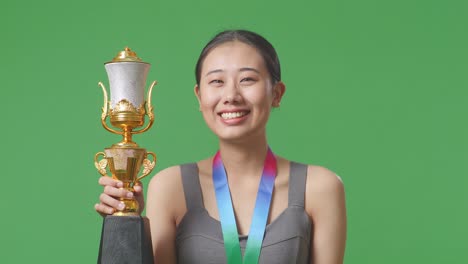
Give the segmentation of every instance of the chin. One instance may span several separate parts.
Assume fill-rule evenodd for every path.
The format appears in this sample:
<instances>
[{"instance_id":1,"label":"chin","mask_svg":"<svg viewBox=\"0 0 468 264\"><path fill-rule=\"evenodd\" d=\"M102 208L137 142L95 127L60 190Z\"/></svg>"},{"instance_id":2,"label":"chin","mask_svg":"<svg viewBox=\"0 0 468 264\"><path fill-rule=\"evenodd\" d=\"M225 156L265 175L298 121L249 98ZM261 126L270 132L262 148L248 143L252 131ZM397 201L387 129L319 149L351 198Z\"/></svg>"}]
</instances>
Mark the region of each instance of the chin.
<instances>
[{"instance_id":1,"label":"chin","mask_svg":"<svg viewBox=\"0 0 468 264\"><path fill-rule=\"evenodd\" d=\"M229 141L241 141L249 136L244 133L235 133L231 132L229 133L215 133L220 140Z\"/></svg>"},{"instance_id":2,"label":"chin","mask_svg":"<svg viewBox=\"0 0 468 264\"><path fill-rule=\"evenodd\" d=\"M248 129L237 128L235 129L230 128L228 129L224 129L216 131L215 133L219 139L224 141L231 142L242 142L252 140L250 139L255 138L262 134L261 131L259 131Z\"/></svg>"}]
</instances>

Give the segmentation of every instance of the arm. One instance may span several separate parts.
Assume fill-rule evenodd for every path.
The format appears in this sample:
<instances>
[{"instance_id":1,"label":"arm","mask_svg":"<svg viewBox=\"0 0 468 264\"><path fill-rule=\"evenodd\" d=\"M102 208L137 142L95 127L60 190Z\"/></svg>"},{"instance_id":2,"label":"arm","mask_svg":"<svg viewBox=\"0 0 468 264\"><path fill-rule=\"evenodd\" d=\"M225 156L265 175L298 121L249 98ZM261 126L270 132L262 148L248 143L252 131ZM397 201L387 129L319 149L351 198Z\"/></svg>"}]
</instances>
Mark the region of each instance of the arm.
<instances>
[{"instance_id":1,"label":"arm","mask_svg":"<svg viewBox=\"0 0 468 264\"><path fill-rule=\"evenodd\" d=\"M324 168L315 166L309 166L308 171L308 177L306 187L306 210L313 222L313 237L311 247L311 263L318 264L342 264L344 257L346 237L346 215L344 187L340 178L332 172Z\"/></svg>"},{"instance_id":2,"label":"arm","mask_svg":"<svg viewBox=\"0 0 468 264\"><path fill-rule=\"evenodd\" d=\"M185 203L180 176L180 170L178 166L166 169L161 171L152 178L149 184L148 188L146 208L146 214L150 222L155 263L162 264L172 264L176 263L176 250L175 246L176 228L176 215L180 215L180 211L185 209Z\"/></svg>"}]
</instances>

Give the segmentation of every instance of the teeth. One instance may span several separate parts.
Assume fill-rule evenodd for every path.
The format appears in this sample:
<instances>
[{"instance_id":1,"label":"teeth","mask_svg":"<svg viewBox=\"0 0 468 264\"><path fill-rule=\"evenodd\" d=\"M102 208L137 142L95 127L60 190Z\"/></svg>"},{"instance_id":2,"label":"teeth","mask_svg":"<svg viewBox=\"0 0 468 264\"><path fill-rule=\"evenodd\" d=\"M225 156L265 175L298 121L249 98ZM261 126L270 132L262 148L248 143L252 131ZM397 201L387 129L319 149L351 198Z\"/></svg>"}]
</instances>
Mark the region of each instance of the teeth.
<instances>
[{"instance_id":1,"label":"teeth","mask_svg":"<svg viewBox=\"0 0 468 264\"><path fill-rule=\"evenodd\" d=\"M222 113L221 116L223 119L230 119L237 118L243 116L247 114L246 112L230 112L228 113Z\"/></svg>"}]
</instances>

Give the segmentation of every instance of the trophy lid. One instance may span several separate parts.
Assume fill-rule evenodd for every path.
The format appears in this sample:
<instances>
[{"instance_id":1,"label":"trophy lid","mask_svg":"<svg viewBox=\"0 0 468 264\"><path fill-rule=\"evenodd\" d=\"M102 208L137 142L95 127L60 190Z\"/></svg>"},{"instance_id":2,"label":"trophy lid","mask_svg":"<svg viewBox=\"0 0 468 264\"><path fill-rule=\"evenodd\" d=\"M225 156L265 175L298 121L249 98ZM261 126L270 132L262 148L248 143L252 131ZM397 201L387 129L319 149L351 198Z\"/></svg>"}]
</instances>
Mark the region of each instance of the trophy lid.
<instances>
[{"instance_id":1,"label":"trophy lid","mask_svg":"<svg viewBox=\"0 0 468 264\"><path fill-rule=\"evenodd\" d=\"M144 63L141 58L138 57L137 54L128 47L124 47L126 48L124 50L119 52L112 60L113 61L107 63L122 62L140 62Z\"/></svg>"},{"instance_id":2,"label":"trophy lid","mask_svg":"<svg viewBox=\"0 0 468 264\"><path fill-rule=\"evenodd\" d=\"M124 99L128 101L135 107L140 107L145 102L144 98L144 94L146 79L150 66L150 64L142 61L142 59L138 57L136 53L127 47L116 55L112 61L105 63L106 71L108 75L110 86L110 94L111 100L110 107L112 109Z\"/></svg>"}]
</instances>

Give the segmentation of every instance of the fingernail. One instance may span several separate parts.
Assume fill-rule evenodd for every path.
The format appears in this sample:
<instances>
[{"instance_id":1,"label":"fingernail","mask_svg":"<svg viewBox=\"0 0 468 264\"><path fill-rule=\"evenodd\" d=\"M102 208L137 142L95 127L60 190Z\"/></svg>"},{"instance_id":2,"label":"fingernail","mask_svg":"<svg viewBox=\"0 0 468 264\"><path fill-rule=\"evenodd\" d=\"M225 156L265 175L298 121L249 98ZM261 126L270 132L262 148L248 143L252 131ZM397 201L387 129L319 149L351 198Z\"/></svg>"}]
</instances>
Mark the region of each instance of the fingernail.
<instances>
[{"instance_id":1,"label":"fingernail","mask_svg":"<svg viewBox=\"0 0 468 264\"><path fill-rule=\"evenodd\" d=\"M125 205L122 201L118 206L119 210L123 210L125 207Z\"/></svg>"},{"instance_id":2,"label":"fingernail","mask_svg":"<svg viewBox=\"0 0 468 264\"><path fill-rule=\"evenodd\" d=\"M133 193L132 192L128 192L126 196L128 197L126 198L132 198L133 197Z\"/></svg>"},{"instance_id":3,"label":"fingernail","mask_svg":"<svg viewBox=\"0 0 468 264\"><path fill-rule=\"evenodd\" d=\"M117 187L121 188L122 186L123 188L123 183L121 182L117 182Z\"/></svg>"}]
</instances>

